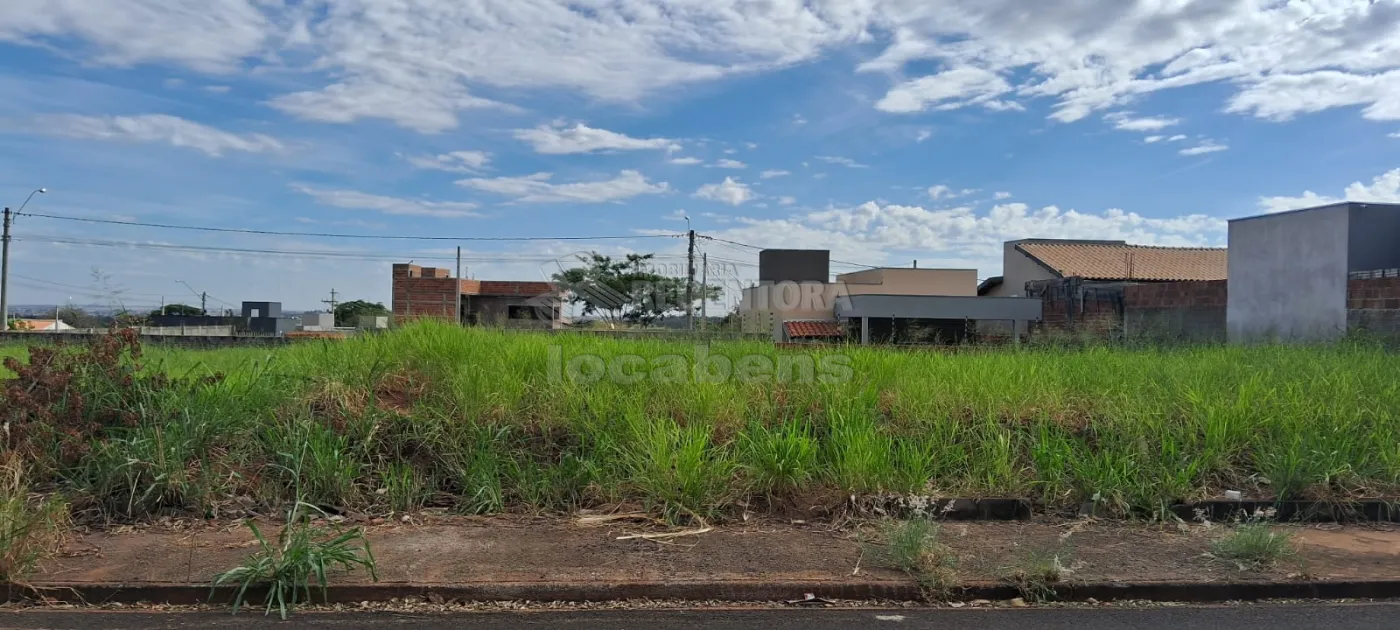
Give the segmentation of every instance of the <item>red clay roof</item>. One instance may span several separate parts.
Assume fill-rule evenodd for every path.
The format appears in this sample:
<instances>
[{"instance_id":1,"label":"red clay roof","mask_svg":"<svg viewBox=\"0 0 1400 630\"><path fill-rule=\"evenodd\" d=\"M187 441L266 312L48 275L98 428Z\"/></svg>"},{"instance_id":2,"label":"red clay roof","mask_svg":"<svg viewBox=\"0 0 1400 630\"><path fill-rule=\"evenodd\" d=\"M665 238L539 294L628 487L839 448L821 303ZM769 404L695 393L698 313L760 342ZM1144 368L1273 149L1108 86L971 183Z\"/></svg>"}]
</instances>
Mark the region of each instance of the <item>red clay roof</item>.
<instances>
[{"instance_id":1,"label":"red clay roof","mask_svg":"<svg viewBox=\"0 0 1400 630\"><path fill-rule=\"evenodd\" d=\"M786 321L784 325L788 338L834 337L844 337L844 331L838 323L833 321Z\"/></svg>"},{"instance_id":2,"label":"red clay roof","mask_svg":"<svg viewBox=\"0 0 1400 630\"><path fill-rule=\"evenodd\" d=\"M1030 242L1018 245L1018 249L1049 267L1064 277L1079 277L1090 280L1204 281L1227 279L1227 250L1223 248L1179 248L1113 244Z\"/></svg>"}]
</instances>

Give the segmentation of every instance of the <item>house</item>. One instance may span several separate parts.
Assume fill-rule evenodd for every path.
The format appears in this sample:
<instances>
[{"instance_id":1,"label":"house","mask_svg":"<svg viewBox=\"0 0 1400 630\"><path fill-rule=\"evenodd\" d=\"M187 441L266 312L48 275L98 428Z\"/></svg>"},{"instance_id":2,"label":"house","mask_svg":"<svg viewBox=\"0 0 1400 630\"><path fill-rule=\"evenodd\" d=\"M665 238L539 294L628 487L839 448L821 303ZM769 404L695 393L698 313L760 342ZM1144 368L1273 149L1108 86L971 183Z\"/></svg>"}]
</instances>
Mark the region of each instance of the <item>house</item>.
<instances>
[{"instance_id":1,"label":"house","mask_svg":"<svg viewBox=\"0 0 1400 630\"><path fill-rule=\"evenodd\" d=\"M987 296L1027 296L1027 283L1076 278L1091 283L1209 281L1226 280L1228 271L1227 250L1223 248L1191 248L1130 245L1124 241L1049 239L1025 239L1004 243L1003 275L986 279L979 285L977 294Z\"/></svg>"},{"instance_id":2,"label":"house","mask_svg":"<svg viewBox=\"0 0 1400 630\"><path fill-rule=\"evenodd\" d=\"M1292 211L1236 219L1229 222L1229 271L1228 326L1231 341L1274 339L1308 341L1332 339L1359 331L1390 336L1400 332L1400 204L1344 202Z\"/></svg>"},{"instance_id":3,"label":"house","mask_svg":"<svg viewBox=\"0 0 1400 630\"><path fill-rule=\"evenodd\" d=\"M554 283L533 281L494 281L451 278L449 270L408 264L394 264L392 270L392 310L396 320L403 321L419 318L441 319L475 325L498 325L506 327L556 329L562 327L562 296ZM453 318L460 298L461 311Z\"/></svg>"},{"instance_id":4,"label":"house","mask_svg":"<svg viewBox=\"0 0 1400 630\"><path fill-rule=\"evenodd\" d=\"M11 324L15 330L37 332L57 332L74 330L74 327L56 318L54 319L11 319Z\"/></svg>"},{"instance_id":5,"label":"house","mask_svg":"<svg viewBox=\"0 0 1400 630\"><path fill-rule=\"evenodd\" d=\"M986 320L1007 321L1010 328L1019 330L1027 322L1040 320L1040 301L1026 298L978 297L975 269L876 268L838 275L832 281L829 269L829 252L822 250L764 250L760 255L759 284L743 290L739 315L746 333L771 333L775 342L831 341L848 340L864 343L957 343L977 335L977 322Z\"/></svg>"},{"instance_id":6,"label":"house","mask_svg":"<svg viewBox=\"0 0 1400 630\"><path fill-rule=\"evenodd\" d=\"M297 318L283 316L281 302L259 302L245 301L240 304L240 312L236 316L230 311L223 315L156 315L149 318L152 327L189 329L204 328L209 335L248 334L279 336L296 330L300 322Z\"/></svg>"}]
</instances>

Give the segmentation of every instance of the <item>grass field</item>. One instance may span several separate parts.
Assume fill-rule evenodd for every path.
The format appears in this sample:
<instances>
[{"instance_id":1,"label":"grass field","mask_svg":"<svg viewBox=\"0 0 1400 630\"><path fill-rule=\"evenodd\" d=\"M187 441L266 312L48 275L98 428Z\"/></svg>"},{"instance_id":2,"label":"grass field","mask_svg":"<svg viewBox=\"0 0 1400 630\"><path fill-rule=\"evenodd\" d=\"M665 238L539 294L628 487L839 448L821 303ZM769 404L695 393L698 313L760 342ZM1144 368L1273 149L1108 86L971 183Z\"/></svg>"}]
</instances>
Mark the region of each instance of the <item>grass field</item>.
<instances>
[{"instance_id":1,"label":"grass field","mask_svg":"<svg viewBox=\"0 0 1400 630\"><path fill-rule=\"evenodd\" d=\"M390 333L338 342L309 342L273 349L189 350L146 348L145 369L179 378L222 373L218 384L150 390L136 396L89 393L86 414L107 403L134 412L127 423L106 423L77 458L51 453L48 465L30 466L38 481L55 481L80 516L122 520L173 510L209 514L226 508L281 504L299 496L315 504L383 512L442 505L461 512L558 511L615 502L635 502L675 520L708 518L856 495L920 493L949 496L1029 496L1058 507L1095 499L1111 509L1148 515L1177 500L1216 496L1228 488L1258 496L1339 498L1390 495L1400 479L1400 386L1395 355L1360 342L1329 347L1043 348L936 353L857 348L779 350L766 343L718 342L703 351L739 361L815 361L819 377L791 383L768 379L663 382L654 378L576 382L552 365L586 353L610 362L625 354L647 364L660 355L694 356L693 343L516 333L421 324ZM848 365L849 373L825 374L823 360Z\"/></svg>"}]
</instances>

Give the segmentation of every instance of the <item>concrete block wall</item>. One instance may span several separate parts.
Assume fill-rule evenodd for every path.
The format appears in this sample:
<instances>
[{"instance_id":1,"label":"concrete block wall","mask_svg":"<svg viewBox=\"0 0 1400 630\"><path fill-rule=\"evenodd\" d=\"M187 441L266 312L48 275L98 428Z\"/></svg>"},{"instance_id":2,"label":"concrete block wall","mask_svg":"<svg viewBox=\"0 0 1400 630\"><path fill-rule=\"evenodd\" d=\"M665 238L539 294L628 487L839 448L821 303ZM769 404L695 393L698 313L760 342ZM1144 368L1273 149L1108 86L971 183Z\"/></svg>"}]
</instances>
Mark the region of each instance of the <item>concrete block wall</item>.
<instances>
[{"instance_id":1,"label":"concrete block wall","mask_svg":"<svg viewBox=\"0 0 1400 630\"><path fill-rule=\"evenodd\" d=\"M1225 341L1227 330L1228 282L1214 281L1159 283L1128 285L1124 290L1126 333L1130 338L1210 342Z\"/></svg>"},{"instance_id":2,"label":"concrete block wall","mask_svg":"<svg viewBox=\"0 0 1400 630\"><path fill-rule=\"evenodd\" d=\"M1400 278L1391 277L1387 278L1355 279L1347 281L1347 319L1349 332L1362 332L1385 335L1400 335Z\"/></svg>"}]
</instances>

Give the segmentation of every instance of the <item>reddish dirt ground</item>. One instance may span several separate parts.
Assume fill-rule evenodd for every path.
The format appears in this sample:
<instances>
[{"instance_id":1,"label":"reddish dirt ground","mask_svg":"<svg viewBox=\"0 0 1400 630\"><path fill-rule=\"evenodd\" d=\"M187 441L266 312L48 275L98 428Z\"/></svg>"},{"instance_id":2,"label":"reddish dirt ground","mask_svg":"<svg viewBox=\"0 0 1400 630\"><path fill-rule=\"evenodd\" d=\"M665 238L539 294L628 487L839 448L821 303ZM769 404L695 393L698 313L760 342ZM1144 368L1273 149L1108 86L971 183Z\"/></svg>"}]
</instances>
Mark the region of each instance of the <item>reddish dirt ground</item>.
<instances>
[{"instance_id":1,"label":"reddish dirt ground","mask_svg":"<svg viewBox=\"0 0 1400 630\"><path fill-rule=\"evenodd\" d=\"M706 533L657 541L638 539L618 540L619 535L671 531L639 522L616 521L586 527L573 520L432 517L420 522L373 525L368 530L382 583L459 584L498 582L546 582L734 580L887 581L907 579L900 573L877 566L861 544L874 534L871 528L775 523L719 527ZM1085 521L947 524L942 525L938 539L957 555L957 577L962 582L997 581L1035 555L1058 554L1068 580L1090 582L1184 581L1202 582L1294 579L1341 580L1400 578L1400 528L1393 526L1287 526L1279 529L1293 533L1298 557L1266 571L1248 571L1208 555L1211 541L1227 532L1227 527L1151 525ZM164 525L75 535L62 554L49 560L31 582L208 583L216 573L237 565L254 549L252 535L240 523ZM368 581L367 573L357 572L337 578L340 583ZM276 525L267 524L262 531L275 536Z\"/></svg>"}]
</instances>

